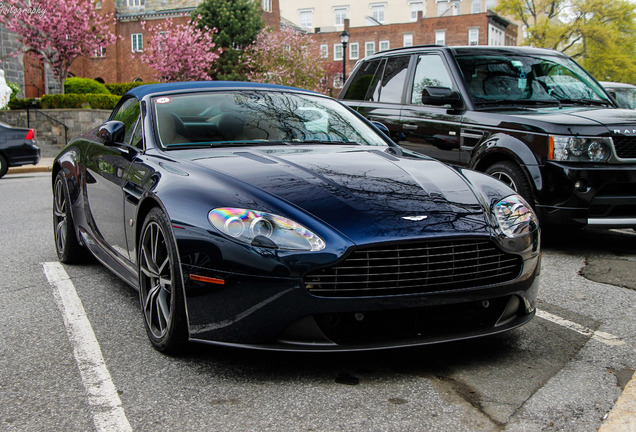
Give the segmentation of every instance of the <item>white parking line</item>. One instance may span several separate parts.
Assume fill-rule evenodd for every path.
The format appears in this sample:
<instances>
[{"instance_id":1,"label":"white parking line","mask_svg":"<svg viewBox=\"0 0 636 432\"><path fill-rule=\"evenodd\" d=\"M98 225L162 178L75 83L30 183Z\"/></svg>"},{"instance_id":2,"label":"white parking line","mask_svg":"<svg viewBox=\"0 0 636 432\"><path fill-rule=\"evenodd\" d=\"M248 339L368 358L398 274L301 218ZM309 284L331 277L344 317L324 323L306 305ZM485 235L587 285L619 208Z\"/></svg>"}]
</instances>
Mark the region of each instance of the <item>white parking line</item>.
<instances>
[{"instance_id":1,"label":"white parking line","mask_svg":"<svg viewBox=\"0 0 636 432\"><path fill-rule=\"evenodd\" d=\"M133 431L125 415L122 404L107 368L93 330L72 282L61 264L56 262L43 263L44 272L49 282L54 289L53 293L59 309L61 311L66 329L87 395L89 404L93 412L93 421L98 432L118 432Z\"/></svg>"},{"instance_id":2,"label":"white parking line","mask_svg":"<svg viewBox=\"0 0 636 432\"><path fill-rule=\"evenodd\" d=\"M614 335L600 331L596 331L571 321L565 319L542 310L537 310L536 315L541 318L552 322L567 328L583 335L591 337L591 338L610 346L617 346L624 345L625 341Z\"/></svg>"}]
</instances>

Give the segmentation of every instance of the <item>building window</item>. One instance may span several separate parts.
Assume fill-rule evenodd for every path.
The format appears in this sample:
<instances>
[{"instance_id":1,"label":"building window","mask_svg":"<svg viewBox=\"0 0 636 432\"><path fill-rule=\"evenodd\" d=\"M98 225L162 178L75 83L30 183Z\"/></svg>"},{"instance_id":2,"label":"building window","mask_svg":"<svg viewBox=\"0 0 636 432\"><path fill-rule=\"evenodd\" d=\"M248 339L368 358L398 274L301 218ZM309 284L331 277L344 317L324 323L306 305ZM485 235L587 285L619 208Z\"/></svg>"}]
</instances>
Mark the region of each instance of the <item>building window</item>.
<instances>
[{"instance_id":1,"label":"building window","mask_svg":"<svg viewBox=\"0 0 636 432\"><path fill-rule=\"evenodd\" d=\"M311 28L313 25L313 9L305 9L299 11L300 17L300 26L303 28Z\"/></svg>"},{"instance_id":2,"label":"building window","mask_svg":"<svg viewBox=\"0 0 636 432\"><path fill-rule=\"evenodd\" d=\"M404 47L408 47L413 46L413 33L404 33L403 36L403 45Z\"/></svg>"},{"instance_id":3,"label":"building window","mask_svg":"<svg viewBox=\"0 0 636 432\"><path fill-rule=\"evenodd\" d=\"M345 7L341 7L337 8L333 8L333 10L335 14L335 24L336 26L340 26L344 25L344 21L347 17L347 8Z\"/></svg>"},{"instance_id":4,"label":"building window","mask_svg":"<svg viewBox=\"0 0 636 432\"><path fill-rule=\"evenodd\" d=\"M349 58L353 60L358 59L359 57L359 45L356 41L356 43L350 43L349 46L349 50L350 50L349 54Z\"/></svg>"},{"instance_id":5,"label":"building window","mask_svg":"<svg viewBox=\"0 0 636 432\"><path fill-rule=\"evenodd\" d=\"M445 45L445 30L439 30L435 31L435 43L438 45Z\"/></svg>"},{"instance_id":6,"label":"building window","mask_svg":"<svg viewBox=\"0 0 636 432\"><path fill-rule=\"evenodd\" d=\"M130 7L139 7L144 5L145 1L143 0L127 0L127 6Z\"/></svg>"},{"instance_id":7,"label":"building window","mask_svg":"<svg viewBox=\"0 0 636 432\"><path fill-rule=\"evenodd\" d=\"M271 12L273 11L272 4L272 0L262 0L262 7L263 11L267 12Z\"/></svg>"},{"instance_id":8,"label":"building window","mask_svg":"<svg viewBox=\"0 0 636 432\"><path fill-rule=\"evenodd\" d=\"M132 52L141 52L143 49L143 35L140 33L136 33L131 35L131 48Z\"/></svg>"},{"instance_id":9,"label":"building window","mask_svg":"<svg viewBox=\"0 0 636 432\"><path fill-rule=\"evenodd\" d=\"M468 30L468 45L473 46L475 46L479 44L479 29L477 28L472 28Z\"/></svg>"},{"instance_id":10,"label":"building window","mask_svg":"<svg viewBox=\"0 0 636 432\"><path fill-rule=\"evenodd\" d=\"M482 0L472 0L472 2L471 13L475 14L476 13L481 13L482 4Z\"/></svg>"},{"instance_id":11,"label":"building window","mask_svg":"<svg viewBox=\"0 0 636 432\"><path fill-rule=\"evenodd\" d=\"M494 46L500 46L505 44L505 32L500 29L492 25L489 25L489 45Z\"/></svg>"},{"instance_id":12,"label":"building window","mask_svg":"<svg viewBox=\"0 0 636 432\"><path fill-rule=\"evenodd\" d=\"M328 58L328 45L324 44L323 44L321 45L320 46L320 53L321 58Z\"/></svg>"},{"instance_id":13,"label":"building window","mask_svg":"<svg viewBox=\"0 0 636 432\"><path fill-rule=\"evenodd\" d=\"M390 49L390 43L388 40L384 40L379 42L379 51L385 51Z\"/></svg>"},{"instance_id":14,"label":"building window","mask_svg":"<svg viewBox=\"0 0 636 432\"><path fill-rule=\"evenodd\" d=\"M409 3L410 5L410 19L411 21L415 21L417 20L418 12L421 11L423 12L423 16L425 16L425 14L424 3L420 1L414 1Z\"/></svg>"},{"instance_id":15,"label":"building window","mask_svg":"<svg viewBox=\"0 0 636 432\"><path fill-rule=\"evenodd\" d=\"M437 3L437 15L438 17L443 15L446 11L448 8L448 1L446 0L439 0Z\"/></svg>"},{"instance_id":16,"label":"building window","mask_svg":"<svg viewBox=\"0 0 636 432\"><path fill-rule=\"evenodd\" d=\"M334 49L334 61L342 61L343 59L343 45L341 44L335 44L333 45Z\"/></svg>"},{"instance_id":17,"label":"building window","mask_svg":"<svg viewBox=\"0 0 636 432\"><path fill-rule=\"evenodd\" d=\"M95 9L102 9L102 1L95 1L94 4Z\"/></svg>"},{"instance_id":18,"label":"building window","mask_svg":"<svg viewBox=\"0 0 636 432\"><path fill-rule=\"evenodd\" d=\"M371 4L372 14L373 19L378 22L380 23L384 23L385 19L385 12L386 4Z\"/></svg>"},{"instance_id":19,"label":"building window","mask_svg":"<svg viewBox=\"0 0 636 432\"><path fill-rule=\"evenodd\" d=\"M106 51L104 47L99 47L94 50L94 52L93 57L97 58L101 58L105 57L106 53Z\"/></svg>"},{"instance_id":20,"label":"building window","mask_svg":"<svg viewBox=\"0 0 636 432\"><path fill-rule=\"evenodd\" d=\"M375 53L375 42L365 42L365 56L367 56L371 55Z\"/></svg>"}]
</instances>

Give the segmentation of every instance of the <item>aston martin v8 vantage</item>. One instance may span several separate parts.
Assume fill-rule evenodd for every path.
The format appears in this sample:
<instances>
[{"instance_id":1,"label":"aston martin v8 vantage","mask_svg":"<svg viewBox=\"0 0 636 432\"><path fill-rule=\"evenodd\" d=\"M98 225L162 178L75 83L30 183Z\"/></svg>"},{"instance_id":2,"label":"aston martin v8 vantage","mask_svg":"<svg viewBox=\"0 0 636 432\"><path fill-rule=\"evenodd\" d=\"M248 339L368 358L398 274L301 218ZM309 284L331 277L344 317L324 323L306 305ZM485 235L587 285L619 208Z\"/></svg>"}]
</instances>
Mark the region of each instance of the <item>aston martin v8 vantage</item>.
<instances>
[{"instance_id":1,"label":"aston martin v8 vantage","mask_svg":"<svg viewBox=\"0 0 636 432\"><path fill-rule=\"evenodd\" d=\"M536 216L524 199L493 177L448 165L398 147L381 131L381 125L373 124L334 99L295 88L251 83L193 82L139 86L126 94L103 125L71 140L55 160L52 174L54 235L58 258L64 263L80 262L87 251L138 291L147 334L156 350L178 354L190 341L276 350L361 350L418 345L495 334L523 325L534 316L540 265L540 234Z\"/></svg>"}]
</instances>

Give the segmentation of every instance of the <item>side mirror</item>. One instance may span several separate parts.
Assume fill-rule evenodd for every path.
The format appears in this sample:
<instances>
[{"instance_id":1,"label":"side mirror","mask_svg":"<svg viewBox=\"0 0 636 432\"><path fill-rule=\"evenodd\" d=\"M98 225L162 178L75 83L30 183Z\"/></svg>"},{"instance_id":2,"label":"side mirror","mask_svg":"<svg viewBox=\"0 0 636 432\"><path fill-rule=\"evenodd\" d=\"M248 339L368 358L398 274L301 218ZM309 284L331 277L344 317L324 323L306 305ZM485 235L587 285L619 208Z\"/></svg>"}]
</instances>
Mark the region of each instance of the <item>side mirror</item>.
<instances>
[{"instance_id":1,"label":"side mirror","mask_svg":"<svg viewBox=\"0 0 636 432\"><path fill-rule=\"evenodd\" d=\"M102 139L105 145L111 145L117 143L122 143L124 139L125 133L125 126L123 122L114 120L105 122L98 130L97 136Z\"/></svg>"},{"instance_id":2,"label":"side mirror","mask_svg":"<svg viewBox=\"0 0 636 432\"><path fill-rule=\"evenodd\" d=\"M374 121L373 120L373 125L382 132L388 137L390 137L390 132L387 126L380 122Z\"/></svg>"},{"instance_id":3,"label":"side mirror","mask_svg":"<svg viewBox=\"0 0 636 432\"><path fill-rule=\"evenodd\" d=\"M426 105L433 105L440 106L449 104L452 106L454 106L461 100L459 94L451 89L446 87L429 86L425 86L422 92L422 103Z\"/></svg>"}]
</instances>

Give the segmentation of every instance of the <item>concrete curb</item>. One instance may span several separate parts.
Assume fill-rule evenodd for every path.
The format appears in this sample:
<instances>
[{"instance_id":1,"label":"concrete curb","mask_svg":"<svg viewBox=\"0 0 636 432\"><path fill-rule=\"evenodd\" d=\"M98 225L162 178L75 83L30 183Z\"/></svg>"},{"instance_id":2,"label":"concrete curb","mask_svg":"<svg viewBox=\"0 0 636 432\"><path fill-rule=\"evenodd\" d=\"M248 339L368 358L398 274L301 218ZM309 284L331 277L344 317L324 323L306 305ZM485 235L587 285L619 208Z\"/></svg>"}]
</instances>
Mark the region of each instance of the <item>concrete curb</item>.
<instances>
[{"instance_id":1,"label":"concrete curb","mask_svg":"<svg viewBox=\"0 0 636 432\"><path fill-rule=\"evenodd\" d=\"M636 431L636 378L632 378L626 386L623 392L619 397L613 407L608 416L599 429L599 432L631 432Z\"/></svg>"},{"instance_id":2,"label":"concrete curb","mask_svg":"<svg viewBox=\"0 0 636 432\"><path fill-rule=\"evenodd\" d=\"M53 158L42 158L37 165L29 165L14 167L8 169L7 175L14 174L20 174L42 172L48 172L52 171Z\"/></svg>"}]
</instances>

